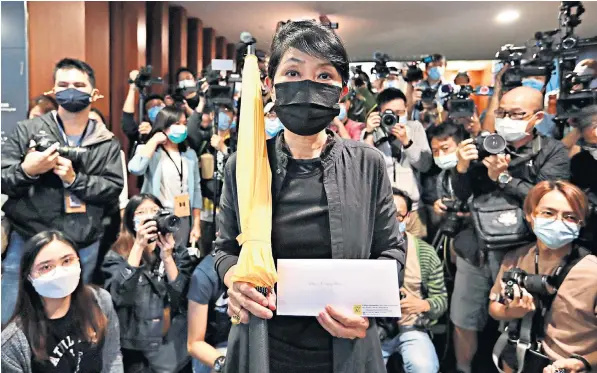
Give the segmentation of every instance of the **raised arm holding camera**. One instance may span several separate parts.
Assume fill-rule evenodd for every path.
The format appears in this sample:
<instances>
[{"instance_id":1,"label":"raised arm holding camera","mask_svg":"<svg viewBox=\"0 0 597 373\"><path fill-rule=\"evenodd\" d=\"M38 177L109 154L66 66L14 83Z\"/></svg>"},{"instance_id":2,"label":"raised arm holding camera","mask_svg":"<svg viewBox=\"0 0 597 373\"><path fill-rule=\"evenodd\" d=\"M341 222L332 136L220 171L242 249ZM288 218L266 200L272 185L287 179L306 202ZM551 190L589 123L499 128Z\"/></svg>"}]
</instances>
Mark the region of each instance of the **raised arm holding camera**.
<instances>
[{"instance_id":1,"label":"raised arm holding camera","mask_svg":"<svg viewBox=\"0 0 597 373\"><path fill-rule=\"evenodd\" d=\"M102 221L106 207L118 204L118 198L123 186L123 177L119 142L103 124L89 119L90 104L101 96L95 86L95 77L92 68L82 60L64 59L57 63L54 70L54 91L59 106L58 110L50 112L34 119L21 122L2 146L2 192L10 197L2 208L13 228L3 265L2 294L2 323L6 322L12 313L17 295L18 271L25 241L40 231L54 229L66 232L77 245L83 266L83 278L86 283L90 280L97 260L100 239L102 235Z\"/></svg>"}]
</instances>

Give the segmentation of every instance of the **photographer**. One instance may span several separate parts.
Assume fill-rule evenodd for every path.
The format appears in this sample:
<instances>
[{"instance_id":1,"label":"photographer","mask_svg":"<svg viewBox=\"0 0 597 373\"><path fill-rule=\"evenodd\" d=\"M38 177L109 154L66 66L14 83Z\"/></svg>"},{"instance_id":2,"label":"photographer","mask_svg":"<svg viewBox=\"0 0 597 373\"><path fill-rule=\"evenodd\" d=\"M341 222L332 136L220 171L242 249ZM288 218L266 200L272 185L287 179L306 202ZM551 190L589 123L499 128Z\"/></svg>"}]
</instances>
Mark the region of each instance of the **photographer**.
<instances>
[{"instance_id":1,"label":"photographer","mask_svg":"<svg viewBox=\"0 0 597 373\"><path fill-rule=\"evenodd\" d=\"M376 96L373 92L373 88L369 77L367 73L363 72L359 67L356 72L356 76L353 80L353 85L363 104L365 113L369 113L375 107L376 103Z\"/></svg>"},{"instance_id":2,"label":"photographer","mask_svg":"<svg viewBox=\"0 0 597 373\"><path fill-rule=\"evenodd\" d=\"M159 95L150 95L145 97L144 108L144 112L139 114L139 118L143 118L138 126L134 119L135 107L135 93L137 89L135 82L139 75L139 70L132 70L129 75L130 81L128 93L123 106L122 123L123 132L127 135L129 141L130 151L134 143L140 140L140 136L146 136L150 134L158 113L165 106L164 99Z\"/></svg>"},{"instance_id":3,"label":"photographer","mask_svg":"<svg viewBox=\"0 0 597 373\"><path fill-rule=\"evenodd\" d=\"M12 313L17 295L19 266L21 261L25 241L40 231L53 229L68 232L69 237L77 244L83 267L83 278L86 283L90 280L96 264L101 236L104 213L109 206L118 205L118 197L124 185L119 142L103 124L89 119L91 102L96 101L100 96L95 86L95 77L92 68L83 61L72 59L62 59L54 68L54 92L59 106L58 110L19 123L16 129L6 140L2 147L2 166L1 184L2 192L10 197L2 208L12 227L9 244L3 264L2 297L2 320L4 324Z\"/></svg>"},{"instance_id":4,"label":"photographer","mask_svg":"<svg viewBox=\"0 0 597 373\"><path fill-rule=\"evenodd\" d=\"M485 141L479 142L479 138L466 140L459 145L457 171L453 180L453 189L458 200L467 201L472 194L473 198L469 204L475 228L464 230L456 237L454 245L458 257L454 292L452 300L451 318L456 327L454 338L458 368L465 373L470 372L470 364L477 348L477 332L483 330L487 320L486 300L490 289L490 283L494 282L502 258L507 250L530 240L532 236L522 218L522 204L530 189L539 182L545 180L567 180L569 176L569 162L566 150L559 141L538 134L532 128L542 118L543 98L540 92L528 87L517 87L503 96L495 113L497 133L505 138L507 154L488 154ZM502 141L495 138L495 145ZM492 153L500 150L491 148Z\"/></svg>"},{"instance_id":5,"label":"photographer","mask_svg":"<svg viewBox=\"0 0 597 373\"><path fill-rule=\"evenodd\" d=\"M583 116L580 120L578 126L575 130L581 134L584 144L578 153L571 158L571 182L586 192L589 199L590 212L585 225L582 230L580 239L583 244L594 253L597 253L597 172L593 172L597 169L597 105L593 105L582 109Z\"/></svg>"},{"instance_id":6,"label":"photographer","mask_svg":"<svg viewBox=\"0 0 597 373\"><path fill-rule=\"evenodd\" d=\"M476 110L471 117L467 117L453 118L453 122L461 126L468 134L468 138L475 138L480 135L482 131L482 127L478 116Z\"/></svg>"},{"instance_id":7,"label":"photographer","mask_svg":"<svg viewBox=\"0 0 597 373\"><path fill-rule=\"evenodd\" d=\"M368 117L366 127L363 133L364 142L375 147L383 153L385 159L386 167L392 185L397 187L406 192L413 201L413 209L409 223L408 231L420 239L427 235L425 224L419 213L420 188L419 174L428 171L433 161L425 131L420 123L416 121L407 121L406 114L407 101L405 96L399 89L389 88L377 95L377 106L379 110L372 112ZM382 114L391 119L391 125L382 124ZM374 142L374 137L379 139Z\"/></svg>"},{"instance_id":8,"label":"photographer","mask_svg":"<svg viewBox=\"0 0 597 373\"><path fill-rule=\"evenodd\" d=\"M445 71L446 64L446 60L444 56L440 54L433 54L429 62L425 62L425 72L426 78L419 82L409 81L407 85L406 94L407 97L412 97L408 104L408 109L409 117L415 120L419 120L420 110L417 110L415 106L422 98L422 92L426 90L431 90L435 91L435 97L439 105L444 105L446 97L442 96L442 87L449 84L443 82L443 75Z\"/></svg>"},{"instance_id":9,"label":"photographer","mask_svg":"<svg viewBox=\"0 0 597 373\"><path fill-rule=\"evenodd\" d=\"M402 316L398 321L393 320L398 326L398 334L391 339L382 342L382 351L385 359L394 353L399 353L403 362L404 373L437 373L439 369L439 360L429 333L429 329L446 311L448 304L448 297L444 281L443 266L434 248L422 240L413 236L406 228L412 208L412 200L403 192L393 187L393 197L396 205L400 231L407 244L404 284L400 289L401 295L400 303Z\"/></svg>"},{"instance_id":10,"label":"photographer","mask_svg":"<svg viewBox=\"0 0 597 373\"><path fill-rule=\"evenodd\" d=\"M194 110L196 109L200 102L200 96L198 92L197 79L194 73L189 69L185 67L180 67L176 73L176 77L178 85L177 86L181 91L182 95L184 99L184 111L187 116L191 116ZM173 99L173 97L169 95L168 99Z\"/></svg>"},{"instance_id":11,"label":"photographer","mask_svg":"<svg viewBox=\"0 0 597 373\"><path fill-rule=\"evenodd\" d=\"M152 372L174 373L186 357L186 293L191 270L191 260L185 247L176 245L172 234L163 232L154 218L163 208L159 200L151 194L142 194L131 198L125 210L121 233L117 241L106 256L102 266L102 271L105 276L105 289L109 291L120 321L120 332L125 371L132 372L134 366L144 366Z\"/></svg>"},{"instance_id":12,"label":"photographer","mask_svg":"<svg viewBox=\"0 0 597 373\"><path fill-rule=\"evenodd\" d=\"M497 280L491 290L489 312L493 318L503 321L522 320L510 325L501 339L505 342L501 356L508 367L522 372L553 372L555 368L564 368L567 373L589 371L597 365L597 318L594 310L597 299L597 258L575 242L587 215L587 199L582 191L570 183L561 181L543 181L530 190L524 205L525 217L537 238L536 244L520 248L507 254L501 266Z\"/></svg>"}]
</instances>

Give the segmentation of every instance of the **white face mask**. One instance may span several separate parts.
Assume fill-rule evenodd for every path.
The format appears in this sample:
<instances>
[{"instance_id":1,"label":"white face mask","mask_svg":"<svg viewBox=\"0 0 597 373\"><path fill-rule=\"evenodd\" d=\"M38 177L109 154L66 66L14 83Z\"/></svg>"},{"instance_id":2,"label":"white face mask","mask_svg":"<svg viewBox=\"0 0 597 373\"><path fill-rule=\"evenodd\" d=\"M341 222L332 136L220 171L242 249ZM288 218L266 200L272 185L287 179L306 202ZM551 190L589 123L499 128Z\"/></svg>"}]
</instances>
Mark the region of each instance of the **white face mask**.
<instances>
[{"instance_id":1,"label":"white face mask","mask_svg":"<svg viewBox=\"0 0 597 373\"><path fill-rule=\"evenodd\" d=\"M401 116L400 115L398 122L399 123L407 123L407 116L406 114Z\"/></svg>"},{"instance_id":2,"label":"white face mask","mask_svg":"<svg viewBox=\"0 0 597 373\"><path fill-rule=\"evenodd\" d=\"M444 170L450 169L456 167L456 166L458 162L458 158L456 152L453 153L436 157L434 157L434 161L438 167Z\"/></svg>"},{"instance_id":3,"label":"white face mask","mask_svg":"<svg viewBox=\"0 0 597 373\"><path fill-rule=\"evenodd\" d=\"M495 118L495 126L496 132L504 138L508 142L515 142L529 135L526 130L528 124L528 120L514 120L510 118Z\"/></svg>"},{"instance_id":4,"label":"white face mask","mask_svg":"<svg viewBox=\"0 0 597 373\"><path fill-rule=\"evenodd\" d=\"M583 148L590 154L595 160L597 160L597 147L587 147L589 146Z\"/></svg>"},{"instance_id":5,"label":"white face mask","mask_svg":"<svg viewBox=\"0 0 597 373\"><path fill-rule=\"evenodd\" d=\"M34 279L30 278L30 280L37 293L41 296L47 298L60 299L66 297L74 292L80 280L81 268L79 264L75 264L67 267L60 266L56 267L53 273L44 275Z\"/></svg>"}]
</instances>

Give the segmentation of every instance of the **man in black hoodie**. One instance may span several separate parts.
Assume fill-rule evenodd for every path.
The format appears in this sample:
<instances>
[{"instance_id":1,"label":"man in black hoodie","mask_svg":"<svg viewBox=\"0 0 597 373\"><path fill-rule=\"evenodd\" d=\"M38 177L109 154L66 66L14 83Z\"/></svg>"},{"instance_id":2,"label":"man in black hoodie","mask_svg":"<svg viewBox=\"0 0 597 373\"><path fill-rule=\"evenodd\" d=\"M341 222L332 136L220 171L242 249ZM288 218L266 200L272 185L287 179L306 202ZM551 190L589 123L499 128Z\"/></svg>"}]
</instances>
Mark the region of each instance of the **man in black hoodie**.
<instances>
[{"instance_id":1,"label":"man in black hoodie","mask_svg":"<svg viewBox=\"0 0 597 373\"><path fill-rule=\"evenodd\" d=\"M7 139L1 150L1 189L9 198L2 208L12 227L9 244L3 264L2 297L2 324L12 316L18 291L19 265L23 252L24 243L32 236L44 230L56 229L65 233L77 244L82 264L84 282L89 281L96 265L100 239L103 233L102 219L106 208L116 203L123 186L123 173L119 142L103 124L89 119L90 104L101 97L95 87L95 79L93 69L83 61L68 58L59 61L54 70L55 83L53 91L59 104L59 109L33 119L20 122L14 131ZM34 137L41 145L40 137L45 138L51 146L44 150L35 147ZM67 154L57 148L66 146L78 149Z\"/></svg>"}]
</instances>

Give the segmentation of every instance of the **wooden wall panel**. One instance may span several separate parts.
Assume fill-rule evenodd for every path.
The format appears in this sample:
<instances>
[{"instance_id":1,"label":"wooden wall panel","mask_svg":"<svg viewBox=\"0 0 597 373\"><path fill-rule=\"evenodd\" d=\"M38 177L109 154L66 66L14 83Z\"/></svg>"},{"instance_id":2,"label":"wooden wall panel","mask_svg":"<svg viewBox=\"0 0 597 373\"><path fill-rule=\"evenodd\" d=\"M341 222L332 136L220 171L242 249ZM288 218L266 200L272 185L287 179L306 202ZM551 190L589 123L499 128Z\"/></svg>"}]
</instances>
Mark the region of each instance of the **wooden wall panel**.
<instances>
[{"instance_id":1,"label":"wooden wall panel","mask_svg":"<svg viewBox=\"0 0 597 373\"><path fill-rule=\"evenodd\" d=\"M176 71L187 63L187 48L188 44L187 35L187 16L186 9L176 6L170 7L169 12L170 17L169 22L169 38L170 42L169 49L169 65L171 82L175 82L177 78L174 75Z\"/></svg>"},{"instance_id":2,"label":"wooden wall panel","mask_svg":"<svg viewBox=\"0 0 597 373\"><path fill-rule=\"evenodd\" d=\"M226 45L227 47L227 41L225 37L220 36L216 38L216 58L219 59L227 59L227 50Z\"/></svg>"},{"instance_id":3,"label":"wooden wall panel","mask_svg":"<svg viewBox=\"0 0 597 373\"><path fill-rule=\"evenodd\" d=\"M76 58L84 61L86 57L85 38L85 5L84 1L66 2L39 2L27 1L28 18L29 84L29 97L34 97L52 89L54 84L53 71L55 64L64 57Z\"/></svg>"},{"instance_id":4,"label":"wooden wall panel","mask_svg":"<svg viewBox=\"0 0 597 373\"><path fill-rule=\"evenodd\" d=\"M211 60L216 58L216 39L215 30L212 28L203 28L203 68L206 68L211 62Z\"/></svg>"},{"instance_id":5,"label":"wooden wall panel","mask_svg":"<svg viewBox=\"0 0 597 373\"><path fill-rule=\"evenodd\" d=\"M203 60L203 24L201 20L197 18L188 18L188 27L187 34L188 38L187 59L187 67L199 74L201 73L203 66L202 62Z\"/></svg>"},{"instance_id":6,"label":"wooden wall panel","mask_svg":"<svg viewBox=\"0 0 597 373\"><path fill-rule=\"evenodd\" d=\"M110 26L109 1L94 1L92 2L85 2L85 61L94 69L96 80L96 87L104 97L92 104L103 113L107 120L106 124L110 127L114 124L110 114Z\"/></svg>"},{"instance_id":7,"label":"wooden wall panel","mask_svg":"<svg viewBox=\"0 0 597 373\"><path fill-rule=\"evenodd\" d=\"M232 43L228 43L226 47L227 53L227 59L231 59L234 60L236 59L236 44Z\"/></svg>"},{"instance_id":8,"label":"wooden wall panel","mask_svg":"<svg viewBox=\"0 0 597 373\"><path fill-rule=\"evenodd\" d=\"M169 10L168 3L164 1L151 1L146 3L147 9L147 64L152 65L154 76L161 76L165 84L169 84ZM151 87L151 92L163 94L167 91L167 86L163 85L155 85Z\"/></svg>"}]
</instances>

